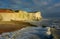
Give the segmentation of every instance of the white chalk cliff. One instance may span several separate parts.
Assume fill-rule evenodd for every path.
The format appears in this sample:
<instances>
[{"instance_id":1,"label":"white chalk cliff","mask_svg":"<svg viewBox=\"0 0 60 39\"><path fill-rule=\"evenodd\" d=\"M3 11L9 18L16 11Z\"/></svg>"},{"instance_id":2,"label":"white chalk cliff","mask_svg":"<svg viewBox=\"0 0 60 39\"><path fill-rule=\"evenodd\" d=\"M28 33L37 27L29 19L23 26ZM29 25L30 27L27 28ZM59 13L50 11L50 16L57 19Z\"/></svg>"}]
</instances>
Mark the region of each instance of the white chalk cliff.
<instances>
[{"instance_id":1,"label":"white chalk cliff","mask_svg":"<svg viewBox=\"0 0 60 39\"><path fill-rule=\"evenodd\" d=\"M37 20L41 20L42 19L41 12L34 12L36 13L31 12L31 13L24 11L18 11L20 12L8 13L0 13L0 19L2 19L2 21L6 21L17 20L26 20L30 21Z\"/></svg>"}]
</instances>

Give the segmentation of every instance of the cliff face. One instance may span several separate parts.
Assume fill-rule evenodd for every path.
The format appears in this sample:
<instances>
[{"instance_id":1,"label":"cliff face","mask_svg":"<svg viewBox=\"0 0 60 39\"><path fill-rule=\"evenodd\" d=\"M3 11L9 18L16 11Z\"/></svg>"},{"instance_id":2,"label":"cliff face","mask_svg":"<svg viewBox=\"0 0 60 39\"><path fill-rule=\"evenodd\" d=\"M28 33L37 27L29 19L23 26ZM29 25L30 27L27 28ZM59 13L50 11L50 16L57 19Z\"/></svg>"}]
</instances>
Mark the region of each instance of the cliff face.
<instances>
[{"instance_id":1,"label":"cliff face","mask_svg":"<svg viewBox=\"0 0 60 39\"><path fill-rule=\"evenodd\" d=\"M0 19L4 20L2 21L6 21L17 20L26 20L31 21L36 20L40 20L42 17L40 12L33 13L29 13L25 11L18 11L20 12L15 13L17 12L11 13L0 13Z\"/></svg>"}]
</instances>

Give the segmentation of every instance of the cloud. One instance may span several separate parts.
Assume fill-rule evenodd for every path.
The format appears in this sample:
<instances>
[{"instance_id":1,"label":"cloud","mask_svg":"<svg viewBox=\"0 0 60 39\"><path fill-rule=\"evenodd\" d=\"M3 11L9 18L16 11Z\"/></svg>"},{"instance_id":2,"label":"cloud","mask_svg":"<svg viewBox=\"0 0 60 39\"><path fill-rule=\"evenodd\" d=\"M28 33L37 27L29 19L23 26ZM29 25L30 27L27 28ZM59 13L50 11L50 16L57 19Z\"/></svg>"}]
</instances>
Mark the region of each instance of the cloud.
<instances>
[{"instance_id":1,"label":"cloud","mask_svg":"<svg viewBox=\"0 0 60 39\"><path fill-rule=\"evenodd\" d=\"M14 3L16 4L20 4L23 3L19 0L10 0L10 1L13 5Z\"/></svg>"},{"instance_id":2,"label":"cloud","mask_svg":"<svg viewBox=\"0 0 60 39\"><path fill-rule=\"evenodd\" d=\"M60 6L60 3L58 3L53 6L56 7Z\"/></svg>"},{"instance_id":3,"label":"cloud","mask_svg":"<svg viewBox=\"0 0 60 39\"><path fill-rule=\"evenodd\" d=\"M41 2L42 5L48 5L48 2Z\"/></svg>"},{"instance_id":4,"label":"cloud","mask_svg":"<svg viewBox=\"0 0 60 39\"><path fill-rule=\"evenodd\" d=\"M23 1L25 0L12 0L9 2L11 2L9 6L11 7L9 8L19 8L17 9L22 8L20 9L26 8L30 8L34 6L35 5L30 2L25 1L27 0Z\"/></svg>"},{"instance_id":5,"label":"cloud","mask_svg":"<svg viewBox=\"0 0 60 39\"><path fill-rule=\"evenodd\" d=\"M37 0L33 0L34 3L39 6L43 6L48 5L48 2L47 1Z\"/></svg>"},{"instance_id":6,"label":"cloud","mask_svg":"<svg viewBox=\"0 0 60 39\"><path fill-rule=\"evenodd\" d=\"M52 10L56 8L60 7L60 3L57 3L53 5L48 7L47 9L49 10L53 9Z\"/></svg>"}]
</instances>

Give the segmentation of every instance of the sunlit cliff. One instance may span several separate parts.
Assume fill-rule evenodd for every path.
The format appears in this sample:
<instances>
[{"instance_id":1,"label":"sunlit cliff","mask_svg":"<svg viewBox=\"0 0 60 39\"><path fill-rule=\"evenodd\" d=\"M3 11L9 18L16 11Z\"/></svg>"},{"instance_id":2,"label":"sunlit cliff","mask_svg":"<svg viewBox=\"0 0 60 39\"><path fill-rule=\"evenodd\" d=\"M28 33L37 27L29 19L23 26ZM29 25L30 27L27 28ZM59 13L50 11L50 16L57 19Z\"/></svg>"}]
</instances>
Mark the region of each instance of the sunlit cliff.
<instances>
[{"instance_id":1,"label":"sunlit cliff","mask_svg":"<svg viewBox=\"0 0 60 39\"><path fill-rule=\"evenodd\" d=\"M42 19L41 12L28 12L19 10L21 11L17 12L13 12L9 13L10 12L6 13L3 12L2 14L0 11L0 20L5 21L18 20L26 20L30 21L37 20L41 20Z\"/></svg>"}]
</instances>

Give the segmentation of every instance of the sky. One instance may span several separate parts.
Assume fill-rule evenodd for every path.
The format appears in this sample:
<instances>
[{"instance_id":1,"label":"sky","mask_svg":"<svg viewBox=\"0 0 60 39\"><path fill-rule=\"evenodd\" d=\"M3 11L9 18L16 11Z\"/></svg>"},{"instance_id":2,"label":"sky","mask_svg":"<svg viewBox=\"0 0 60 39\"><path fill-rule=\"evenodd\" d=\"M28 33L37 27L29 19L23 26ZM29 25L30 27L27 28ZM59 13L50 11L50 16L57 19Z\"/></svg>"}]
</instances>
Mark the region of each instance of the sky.
<instances>
[{"instance_id":1,"label":"sky","mask_svg":"<svg viewBox=\"0 0 60 39\"><path fill-rule=\"evenodd\" d=\"M59 17L60 17L59 13L60 15L60 0L0 0L0 8L4 8L16 10L24 10L28 12L40 11L42 14L42 16L47 18L48 16L48 18L51 17L51 18L56 17L54 18Z\"/></svg>"}]
</instances>

